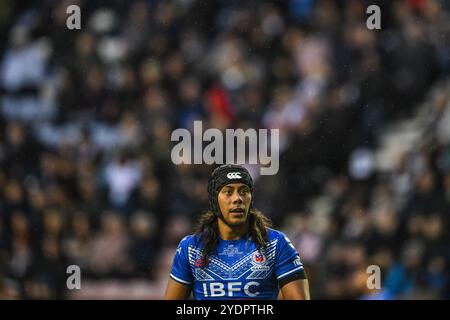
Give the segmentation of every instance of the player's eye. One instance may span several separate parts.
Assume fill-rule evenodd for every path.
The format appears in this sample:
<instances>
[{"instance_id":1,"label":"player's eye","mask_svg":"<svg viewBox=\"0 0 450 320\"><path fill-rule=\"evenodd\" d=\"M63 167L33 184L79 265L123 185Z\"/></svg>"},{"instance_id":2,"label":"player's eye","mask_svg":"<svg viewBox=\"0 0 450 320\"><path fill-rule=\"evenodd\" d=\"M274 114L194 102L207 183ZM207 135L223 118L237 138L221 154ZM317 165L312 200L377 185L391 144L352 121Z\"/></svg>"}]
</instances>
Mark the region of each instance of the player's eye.
<instances>
[{"instance_id":1,"label":"player's eye","mask_svg":"<svg viewBox=\"0 0 450 320\"><path fill-rule=\"evenodd\" d=\"M241 189L240 193L242 194L240 195L247 195L249 191L246 187L245 189Z\"/></svg>"}]
</instances>

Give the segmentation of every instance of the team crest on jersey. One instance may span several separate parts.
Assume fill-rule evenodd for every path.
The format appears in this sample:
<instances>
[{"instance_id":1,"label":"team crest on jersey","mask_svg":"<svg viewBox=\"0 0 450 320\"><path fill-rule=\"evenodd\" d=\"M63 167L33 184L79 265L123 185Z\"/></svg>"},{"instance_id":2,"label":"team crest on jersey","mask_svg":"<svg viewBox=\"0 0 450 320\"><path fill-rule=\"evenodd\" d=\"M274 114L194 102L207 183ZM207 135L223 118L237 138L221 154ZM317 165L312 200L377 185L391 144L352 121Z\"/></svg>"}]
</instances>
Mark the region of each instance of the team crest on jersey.
<instances>
[{"instance_id":1,"label":"team crest on jersey","mask_svg":"<svg viewBox=\"0 0 450 320\"><path fill-rule=\"evenodd\" d=\"M202 258L199 258L195 260L195 267L199 267L200 268L204 266L204 262Z\"/></svg>"},{"instance_id":2,"label":"team crest on jersey","mask_svg":"<svg viewBox=\"0 0 450 320\"><path fill-rule=\"evenodd\" d=\"M266 260L267 261L266 257L262 254L260 252L256 251L257 252L254 252L252 256L252 260L255 264L260 265L265 264Z\"/></svg>"},{"instance_id":3,"label":"team crest on jersey","mask_svg":"<svg viewBox=\"0 0 450 320\"><path fill-rule=\"evenodd\" d=\"M270 266L267 265L267 259L265 255L260 253L259 251L255 251L252 255L252 257L251 261L253 266L251 268L252 271L257 272L261 272L268 271L270 270Z\"/></svg>"}]
</instances>

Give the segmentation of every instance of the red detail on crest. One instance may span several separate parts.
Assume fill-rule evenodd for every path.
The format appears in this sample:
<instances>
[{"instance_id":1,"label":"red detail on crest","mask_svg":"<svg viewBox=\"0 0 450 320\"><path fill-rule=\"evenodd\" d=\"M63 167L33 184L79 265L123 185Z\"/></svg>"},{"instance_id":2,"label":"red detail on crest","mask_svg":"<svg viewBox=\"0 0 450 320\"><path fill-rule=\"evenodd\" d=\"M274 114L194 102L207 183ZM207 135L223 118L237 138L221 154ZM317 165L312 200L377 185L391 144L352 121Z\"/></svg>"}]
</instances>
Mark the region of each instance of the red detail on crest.
<instances>
[{"instance_id":1,"label":"red detail on crest","mask_svg":"<svg viewBox=\"0 0 450 320\"><path fill-rule=\"evenodd\" d=\"M203 259L197 259L195 262L195 267L202 267L203 265Z\"/></svg>"},{"instance_id":2,"label":"red detail on crest","mask_svg":"<svg viewBox=\"0 0 450 320\"><path fill-rule=\"evenodd\" d=\"M264 255L257 253L256 252L253 256L253 261L257 263L264 263L266 259Z\"/></svg>"}]
</instances>

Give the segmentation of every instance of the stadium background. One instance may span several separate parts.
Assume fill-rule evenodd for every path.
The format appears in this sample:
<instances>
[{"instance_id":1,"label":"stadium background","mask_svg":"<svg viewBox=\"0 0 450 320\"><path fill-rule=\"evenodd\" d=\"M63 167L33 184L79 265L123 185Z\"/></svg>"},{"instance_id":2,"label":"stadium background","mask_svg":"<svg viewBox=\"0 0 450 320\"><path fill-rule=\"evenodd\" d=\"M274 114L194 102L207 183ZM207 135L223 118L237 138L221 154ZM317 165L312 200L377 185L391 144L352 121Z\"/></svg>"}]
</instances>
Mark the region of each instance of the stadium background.
<instances>
[{"instance_id":1,"label":"stadium background","mask_svg":"<svg viewBox=\"0 0 450 320\"><path fill-rule=\"evenodd\" d=\"M190 128L194 119L216 128L279 128L281 137L280 172L274 176L259 176L253 171L256 182L255 205L289 236L300 253L310 278L313 299L436 299L450 297L450 248L448 226L450 203L450 2L441 0L349 1L330 0L240 1L221 0L67 1L26 1L0 0L0 299L161 298L177 242L188 233L207 203L206 180L211 167L204 165L172 165L170 134L176 128ZM382 30L367 30L365 9L372 3L382 7ZM66 290L66 266L78 264L82 271L82 290ZM366 286L368 264L381 266L382 289L369 292ZM66 29L67 7L72 4L81 6L81 30Z\"/></svg>"}]
</instances>

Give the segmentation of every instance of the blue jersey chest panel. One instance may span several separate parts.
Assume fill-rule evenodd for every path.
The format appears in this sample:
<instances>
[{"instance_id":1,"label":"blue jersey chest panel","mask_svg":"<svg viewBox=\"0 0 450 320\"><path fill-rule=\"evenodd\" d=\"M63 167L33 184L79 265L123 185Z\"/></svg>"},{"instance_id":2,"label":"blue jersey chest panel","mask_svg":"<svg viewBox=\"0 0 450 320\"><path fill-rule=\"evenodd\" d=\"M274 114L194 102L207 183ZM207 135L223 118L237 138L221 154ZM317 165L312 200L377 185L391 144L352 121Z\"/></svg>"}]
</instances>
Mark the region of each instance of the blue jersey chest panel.
<instances>
[{"instance_id":1,"label":"blue jersey chest panel","mask_svg":"<svg viewBox=\"0 0 450 320\"><path fill-rule=\"evenodd\" d=\"M208 266L203 266L202 252L200 248L193 246L188 246L189 261L194 277L196 281L229 280L244 280L265 279L269 277L274 269L276 248L278 240L274 239L265 247L265 251L259 251L253 243L245 242L244 241L238 244L224 244L219 247L216 255L210 258Z\"/></svg>"},{"instance_id":2,"label":"blue jersey chest panel","mask_svg":"<svg viewBox=\"0 0 450 320\"><path fill-rule=\"evenodd\" d=\"M203 260L203 246L198 236L193 235L185 237L180 243L175 255L171 273L173 279L183 284L191 286L195 299L276 299L278 295L278 281L303 269L299 255L292 244L282 232L269 229L269 240L265 246L259 250L256 244L248 237L234 241L219 240L215 254L209 257L207 266Z\"/></svg>"}]
</instances>

